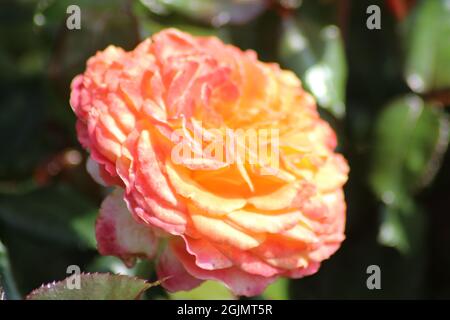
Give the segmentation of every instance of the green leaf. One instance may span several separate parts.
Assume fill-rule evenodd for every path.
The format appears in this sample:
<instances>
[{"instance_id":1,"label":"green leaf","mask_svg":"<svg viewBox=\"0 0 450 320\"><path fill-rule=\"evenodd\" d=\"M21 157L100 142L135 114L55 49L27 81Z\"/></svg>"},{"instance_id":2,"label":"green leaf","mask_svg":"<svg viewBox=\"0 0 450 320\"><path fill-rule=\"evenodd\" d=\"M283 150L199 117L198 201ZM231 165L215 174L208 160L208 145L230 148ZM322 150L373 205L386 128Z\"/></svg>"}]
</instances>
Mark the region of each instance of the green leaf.
<instances>
[{"instance_id":1,"label":"green leaf","mask_svg":"<svg viewBox=\"0 0 450 320\"><path fill-rule=\"evenodd\" d=\"M73 286L77 283L74 279L75 275L69 277L62 281L44 285L30 293L27 297L28 300L129 300L138 299L145 290L156 284L152 284L138 278L121 275L105 274L96 273L92 274L80 274L80 285L79 289Z\"/></svg>"},{"instance_id":2,"label":"green leaf","mask_svg":"<svg viewBox=\"0 0 450 320\"><path fill-rule=\"evenodd\" d=\"M121 259L113 256L98 256L85 268L86 272L95 272L119 274L136 277L149 280L158 279L155 271L154 260L142 259L137 259L136 264L132 268L128 268ZM167 299L167 293L163 287L154 287L151 291L147 291L142 297L143 300Z\"/></svg>"},{"instance_id":3,"label":"green leaf","mask_svg":"<svg viewBox=\"0 0 450 320\"><path fill-rule=\"evenodd\" d=\"M450 66L449 62L450 56L450 2L446 0L434 0L432 1L423 1L416 7L416 11L411 16L406 29L406 57L405 74L406 80L411 89L416 92L422 93L445 88L450 88Z\"/></svg>"},{"instance_id":4,"label":"green leaf","mask_svg":"<svg viewBox=\"0 0 450 320\"><path fill-rule=\"evenodd\" d=\"M283 31L280 43L280 57L283 64L297 73L301 77L303 77L307 70L319 61L311 42L304 30L294 19L287 19L283 21Z\"/></svg>"},{"instance_id":5,"label":"green leaf","mask_svg":"<svg viewBox=\"0 0 450 320\"><path fill-rule=\"evenodd\" d=\"M442 111L423 101L419 96L409 95L395 100L383 110L376 121L372 167L370 175L370 181L372 188L378 197L387 205L401 204L409 195L430 183L439 167L443 155L447 149L449 136L448 127L448 119Z\"/></svg>"},{"instance_id":6,"label":"green leaf","mask_svg":"<svg viewBox=\"0 0 450 320\"><path fill-rule=\"evenodd\" d=\"M318 100L319 105L328 110L338 118L342 118L345 113L345 94L347 75L347 69L343 45L339 30L336 26L328 26L321 31L321 36L325 45L323 54L320 62L308 69L305 75L305 80L307 85Z\"/></svg>"},{"instance_id":7,"label":"green leaf","mask_svg":"<svg viewBox=\"0 0 450 320\"><path fill-rule=\"evenodd\" d=\"M267 288L262 295L264 299L273 300L288 300L289 298L289 280L285 278L281 278L276 281L267 287Z\"/></svg>"},{"instance_id":8,"label":"green leaf","mask_svg":"<svg viewBox=\"0 0 450 320\"><path fill-rule=\"evenodd\" d=\"M338 27L331 25L323 27L319 27L312 23L305 22L301 23L297 22L292 19L286 19L283 23L283 34L280 43L280 56L281 60L286 67L295 71L300 78L304 83L306 89L311 91L317 100L319 105L333 114L336 118L342 118L345 114L345 96L347 76L347 67L342 38Z\"/></svg>"},{"instance_id":9,"label":"green leaf","mask_svg":"<svg viewBox=\"0 0 450 320\"><path fill-rule=\"evenodd\" d=\"M141 0L141 2L149 8L153 12L157 14L166 14L171 11L176 12L195 20L205 22L217 27L230 23L233 24L243 24L253 19L265 10L268 3L264 0L249 0L245 1L227 0L165 0L147 1Z\"/></svg>"},{"instance_id":10,"label":"green leaf","mask_svg":"<svg viewBox=\"0 0 450 320\"><path fill-rule=\"evenodd\" d=\"M185 300L183 299L192 300L201 300L205 299L218 300L226 300L237 299L225 286L220 283L216 281L205 281L198 287L192 290L188 291L181 291L173 293L170 293L170 298L177 300Z\"/></svg>"},{"instance_id":11,"label":"green leaf","mask_svg":"<svg viewBox=\"0 0 450 320\"><path fill-rule=\"evenodd\" d=\"M425 220L421 211L414 204L411 200L405 200L398 206L382 206L382 219L378 235L378 242L383 245L395 248L404 254L415 254L420 253L424 239L424 233L426 229Z\"/></svg>"},{"instance_id":12,"label":"green leaf","mask_svg":"<svg viewBox=\"0 0 450 320\"><path fill-rule=\"evenodd\" d=\"M230 36L227 31L227 30L223 28L219 29L205 27L201 27L193 25L176 23L165 24L157 22L151 19L145 15L137 5L133 8L139 22L139 31L141 39L145 39L151 36L155 33L159 32L167 28L172 27L196 36L213 36L217 37L226 42L230 42Z\"/></svg>"},{"instance_id":13,"label":"green leaf","mask_svg":"<svg viewBox=\"0 0 450 320\"><path fill-rule=\"evenodd\" d=\"M95 249L96 246L94 221L97 214L98 208L74 190L64 185L57 185L46 187L23 194L0 196L0 221L4 223L9 228L24 231L29 234L39 238L57 242L78 247Z\"/></svg>"},{"instance_id":14,"label":"green leaf","mask_svg":"<svg viewBox=\"0 0 450 320\"><path fill-rule=\"evenodd\" d=\"M7 251L3 244L0 241L0 300L3 300L7 298L11 300L16 300L22 298L18 290L12 273L8 255Z\"/></svg>"}]
</instances>

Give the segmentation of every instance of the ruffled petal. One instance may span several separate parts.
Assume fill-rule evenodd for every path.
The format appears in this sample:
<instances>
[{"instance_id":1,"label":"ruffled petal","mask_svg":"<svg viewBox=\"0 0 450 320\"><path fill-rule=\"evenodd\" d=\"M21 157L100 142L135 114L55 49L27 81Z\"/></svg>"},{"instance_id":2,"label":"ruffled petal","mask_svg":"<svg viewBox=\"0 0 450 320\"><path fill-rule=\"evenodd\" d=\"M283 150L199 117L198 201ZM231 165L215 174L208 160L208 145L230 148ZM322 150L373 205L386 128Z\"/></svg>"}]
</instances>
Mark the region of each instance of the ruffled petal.
<instances>
[{"instance_id":1,"label":"ruffled petal","mask_svg":"<svg viewBox=\"0 0 450 320\"><path fill-rule=\"evenodd\" d=\"M168 162L166 165L166 170L171 183L177 193L186 198L191 200L197 207L207 211L228 213L242 208L246 203L245 199L241 198L226 198L218 196L204 189L193 181L188 175L177 170Z\"/></svg>"},{"instance_id":2,"label":"ruffled petal","mask_svg":"<svg viewBox=\"0 0 450 320\"><path fill-rule=\"evenodd\" d=\"M250 274L241 270L237 267L215 270L208 270L202 269L195 264L195 258L187 253L187 252L182 241L171 241L171 247L177 259L181 262L188 273L197 278L205 280L218 280L224 283L235 295L242 296L254 296L262 293L269 284L276 280L276 277L266 277Z\"/></svg>"},{"instance_id":3,"label":"ruffled petal","mask_svg":"<svg viewBox=\"0 0 450 320\"><path fill-rule=\"evenodd\" d=\"M189 274L176 256L174 255L169 245L166 248L159 258L158 263L156 267L156 271L159 279L162 281L161 285L167 290L171 292L182 291L182 290L187 291L192 289L200 285L203 281L203 280L196 278Z\"/></svg>"}]
</instances>

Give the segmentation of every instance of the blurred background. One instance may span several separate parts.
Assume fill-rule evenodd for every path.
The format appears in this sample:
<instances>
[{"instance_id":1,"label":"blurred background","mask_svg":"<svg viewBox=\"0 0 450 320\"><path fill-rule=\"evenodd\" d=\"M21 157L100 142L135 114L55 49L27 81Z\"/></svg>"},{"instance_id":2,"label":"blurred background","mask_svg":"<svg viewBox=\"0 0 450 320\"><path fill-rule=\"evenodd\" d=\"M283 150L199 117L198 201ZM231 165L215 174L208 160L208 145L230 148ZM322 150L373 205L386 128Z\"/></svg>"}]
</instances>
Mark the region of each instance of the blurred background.
<instances>
[{"instance_id":1,"label":"blurred background","mask_svg":"<svg viewBox=\"0 0 450 320\"><path fill-rule=\"evenodd\" d=\"M94 233L94 224L100 203L107 191L94 183L85 170L86 152L81 149L75 134L75 117L68 103L70 80L84 70L86 59L111 43L131 50L143 39L164 28L175 27L196 35L214 35L243 49L254 49L262 60L275 62L297 73L306 87L316 98L322 114L339 133L339 149L349 161L351 169L350 177L345 189L348 207L347 238L342 247L314 276L298 280L281 280L270 286L262 297L266 299L359 298L377 299L384 298L450 298L450 154L447 150L449 138L450 72L450 0L445 0L180 0L0 0L0 281L10 299L19 299L42 284L65 278L67 266L76 264L85 272L99 271L137 275L146 279L155 279L152 262L141 262L129 270L116 258L98 256ZM149 289L144 298L151 299L181 298L200 299L226 299L233 298L225 288L215 282L207 282L196 290L169 295L158 287ZM74 4L81 9L81 29L70 30L66 27L67 7ZM381 290L367 290L368 265L378 265L381 270ZM375 23L376 9L366 10L371 4L380 7L380 29L371 30L366 26Z\"/></svg>"}]
</instances>

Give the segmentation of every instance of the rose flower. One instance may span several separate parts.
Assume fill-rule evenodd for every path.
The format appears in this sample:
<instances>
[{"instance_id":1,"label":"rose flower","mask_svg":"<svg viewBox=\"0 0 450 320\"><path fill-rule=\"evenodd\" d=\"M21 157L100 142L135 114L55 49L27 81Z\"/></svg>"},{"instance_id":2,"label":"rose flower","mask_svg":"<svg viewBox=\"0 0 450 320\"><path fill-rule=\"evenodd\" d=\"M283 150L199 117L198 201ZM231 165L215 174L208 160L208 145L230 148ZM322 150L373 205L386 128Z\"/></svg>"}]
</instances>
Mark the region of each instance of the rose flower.
<instances>
[{"instance_id":1,"label":"rose flower","mask_svg":"<svg viewBox=\"0 0 450 320\"><path fill-rule=\"evenodd\" d=\"M88 170L97 182L116 188L102 203L96 226L98 248L101 254L118 256L128 265L132 265L137 257L157 260L157 272L167 291L190 290L205 280L221 281L237 295L251 296L260 294L268 284L280 277L299 278L315 273L323 260L327 259L339 248L344 236L346 206L342 188L347 179L348 167L344 157L334 152L337 137L328 124L320 118L313 98L302 89L301 82L292 72L280 69L277 64L259 62L254 51L242 51L213 37L195 37L174 29L167 29L144 41L131 52L112 46L90 58L85 72L73 79L70 103L77 117L77 132L80 143L89 151ZM264 149L268 157L261 157L259 149L251 147L252 143ZM236 134L239 130L254 133L243 137ZM269 139L264 132L275 133Z\"/></svg>"}]
</instances>

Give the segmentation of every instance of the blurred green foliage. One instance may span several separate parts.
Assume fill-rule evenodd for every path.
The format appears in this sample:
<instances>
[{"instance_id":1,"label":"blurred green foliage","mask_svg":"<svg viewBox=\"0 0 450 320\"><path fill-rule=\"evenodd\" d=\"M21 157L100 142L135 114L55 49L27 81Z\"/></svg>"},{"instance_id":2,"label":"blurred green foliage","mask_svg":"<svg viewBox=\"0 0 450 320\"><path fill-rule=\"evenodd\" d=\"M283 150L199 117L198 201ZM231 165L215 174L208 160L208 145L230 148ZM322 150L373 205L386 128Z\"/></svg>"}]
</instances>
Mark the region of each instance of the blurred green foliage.
<instances>
[{"instance_id":1,"label":"blurred green foliage","mask_svg":"<svg viewBox=\"0 0 450 320\"><path fill-rule=\"evenodd\" d=\"M130 50L141 40L164 28L175 27L197 35L215 35L244 49L254 49L262 60L277 62L297 73L308 90L316 97L322 114L339 133L339 151L344 153L351 166L350 179L345 189L348 207L347 238L342 247L314 276L298 280L281 280L269 287L261 298L268 299L351 298L450 298L450 156L447 150L449 136L448 107L450 100L450 5L449 0L357 0L142 0L138 1L114 0L2 0L0 4L0 139L0 281L8 299L19 299L42 284L65 278L67 266L75 264L89 272L109 272L133 275L152 281L156 279L152 263L144 261L129 270L116 258L99 256L95 248L94 223L97 211L105 192L90 179L84 167L85 154L77 142L74 128L75 118L68 103L70 80L84 69L86 59L111 43ZM159 287L151 288L142 296L147 299L180 298L198 299L207 298L228 299L235 298L218 283L207 282L196 290L169 295ZM382 273L382 290L367 290L367 267L373 264L380 265ZM66 29L67 7L76 3L81 9L81 30ZM380 5L381 13L381 30L368 30L366 7L372 4ZM101 284L108 295L108 286L122 285L113 281ZM129 283L129 288L139 291L141 283Z\"/></svg>"}]
</instances>

